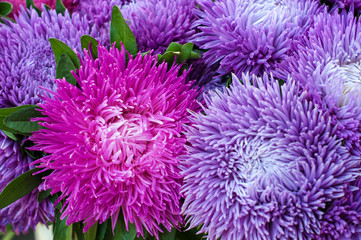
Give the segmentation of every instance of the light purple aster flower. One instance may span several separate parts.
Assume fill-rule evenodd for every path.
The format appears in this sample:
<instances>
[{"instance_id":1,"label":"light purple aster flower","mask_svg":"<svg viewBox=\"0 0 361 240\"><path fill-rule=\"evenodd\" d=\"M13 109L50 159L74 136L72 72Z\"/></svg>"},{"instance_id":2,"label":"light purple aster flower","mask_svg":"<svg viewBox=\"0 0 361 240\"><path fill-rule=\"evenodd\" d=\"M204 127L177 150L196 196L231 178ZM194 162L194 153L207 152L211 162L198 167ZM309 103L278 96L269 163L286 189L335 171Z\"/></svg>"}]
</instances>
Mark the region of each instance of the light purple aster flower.
<instances>
[{"instance_id":1,"label":"light purple aster flower","mask_svg":"<svg viewBox=\"0 0 361 240\"><path fill-rule=\"evenodd\" d=\"M336 133L343 141L344 146L348 148L351 153L356 156L361 155L361 61L361 22L355 18L352 12L343 11L341 14L335 13L322 13L316 16L314 20L314 25L309 31L309 37L303 39L302 43L298 47L299 51L293 56L288 58L284 63L280 65L276 74L280 77L285 79L287 74L291 76L309 93L310 98L314 102L318 103L324 111L326 111L332 120L331 125L336 127ZM323 239L339 239L344 236L347 239L357 237L361 231L361 208L360 210L361 200L359 197L353 197L361 195L360 186L360 179L356 183L351 183L351 187L358 190L345 196L343 200L336 203L329 208L325 214L325 221L321 223L323 227ZM337 225L332 224L333 219L341 219L344 221Z\"/></svg>"},{"instance_id":2,"label":"light purple aster flower","mask_svg":"<svg viewBox=\"0 0 361 240\"><path fill-rule=\"evenodd\" d=\"M35 104L40 101L40 96L44 91L39 86L51 89L55 89L55 83L51 79L55 77L56 65L53 52L48 38L56 38L64 42L77 51L81 51L80 37L85 34L89 34L88 26L85 20L80 18L78 14L73 14L71 18L66 11L64 16L57 14L55 10L46 11L44 7L41 17L35 10L23 10L15 17L16 23L8 22L0 26L0 108L17 106L27 104Z\"/></svg>"},{"instance_id":3,"label":"light purple aster flower","mask_svg":"<svg viewBox=\"0 0 361 240\"><path fill-rule=\"evenodd\" d=\"M156 56L138 54L134 59L130 56L127 63L124 47L120 51L113 47L108 51L105 47L98 47L98 59L94 60L86 54L81 67L75 76L80 86L80 89L64 80L57 80L58 88L53 99L45 97L45 103L39 104L45 116L40 124L46 128L34 133L31 138L36 145L34 149L43 151L49 155L37 160L41 168L55 170L44 178L46 187L52 189L52 193L62 193L57 202L63 199L65 201L62 218L67 217L67 224L82 221L86 224L84 231L88 230L96 222L102 223L111 217L114 226L121 211L126 224L135 223L137 232L143 234L143 226L152 236L157 236L161 225L170 231L172 225L177 226L182 220L180 213L180 189L182 181L178 164L179 160L178 155L183 154L186 140L181 132L184 124L188 123L188 110L197 111L199 107L195 100L198 91L190 89L191 83L185 84L187 71L178 76L179 67L173 65L168 72L166 62L158 65Z\"/></svg>"},{"instance_id":4,"label":"light purple aster flower","mask_svg":"<svg viewBox=\"0 0 361 240\"><path fill-rule=\"evenodd\" d=\"M80 0L76 7L74 8L72 12L76 12L85 17L86 18L91 29L91 35L97 37L102 45L107 44L105 45L110 45L109 35L111 15L113 6L117 5L118 6L122 6L130 2L132 0Z\"/></svg>"},{"instance_id":5,"label":"light purple aster flower","mask_svg":"<svg viewBox=\"0 0 361 240\"><path fill-rule=\"evenodd\" d=\"M295 82L290 79L281 87L274 79L264 74L263 78L243 76L240 82L236 77L229 89L212 93L206 100L207 104L204 108L204 114L193 114L193 125L187 128L186 134L188 141L187 154L182 157L184 184L182 188L185 198L183 212L187 217L191 228L200 225L200 233L206 233L209 240L223 239L232 240L250 239L254 240L269 239L311 239L322 231L321 221L329 205L343 198L351 190L347 187L357 178L359 170L356 166L361 158L352 155L335 134L336 128L331 126L331 121L327 114L311 101L307 100L309 93L300 91ZM340 224L335 217L335 225Z\"/></svg>"},{"instance_id":6,"label":"light purple aster flower","mask_svg":"<svg viewBox=\"0 0 361 240\"><path fill-rule=\"evenodd\" d=\"M311 0L300 1L290 0L272 0L262 1L254 0L248 1L232 0L216 1L198 0L199 8L195 13L199 18L194 25L201 31L193 36L191 41L197 45L202 49L208 50L204 55L207 64L212 65L216 63L220 64L219 72L223 74L227 74L232 72L239 76L244 72L259 74L273 70L276 63L281 62L292 49L290 47L291 42L296 40L306 32L312 20L312 16L322 10L316 2Z\"/></svg>"},{"instance_id":7,"label":"light purple aster flower","mask_svg":"<svg viewBox=\"0 0 361 240\"><path fill-rule=\"evenodd\" d=\"M122 11L124 18L129 20L131 29L133 32L136 38L139 50L144 52L149 50L154 49L154 53L162 53L168 46L172 42L177 42L181 44L188 42L190 37L196 32L191 26L195 19L195 17L192 10L196 8L195 0L144 0L131 3L123 8Z\"/></svg>"},{"instance_id":8,"label":"light purple aster flower","mask_svg":"<svg viewBox=\"0 0 361 240\"><path fill-rule=\"evenodd\" d=\"M66 42L73 48L81 51L80 42L80 36L84 34L88 34L88 28L86 22L75 13L71 19L69 15L66 11L64 16L56 14L55 10L43 11L41 16L34 10L25 10L23 8L19 14L15 16L16 24L8 21L0 26L0 108L9 107L13 107L26 104L34 104L41 101L40 94L45 94L40 86L55 90L56 86L51 79L55 77L55 70L56 64L49 40L50 37L54 37ZM39 222L46 223L47 220L52 220L54 213L53 208L48 200L44 200L40 205L37 201L38 190L34 190L32 193L17 201L6 208L0 210L0 228L4 231L6 224L12 224L16 233L25 232L32 228ZM0 189L2 190L8 183L21 174L30 169L28 165L31 161L31 158L27 156L21 151L18 143L10 139L1 133L0 138L1 143L0 148L1 153L0 162Z\"/></svg>"},{"instance_id":9,"label":"light purple aster flower","mask_svg":"<svg viewBox=\"0 0 361 240\"><path fill-rule=\"evenodd\" d=\"M36 224L40 223L47 224L47 220L52 221L54 216L54 210L50 201L44 200L40 203L38 202L37 197L39 191L36 188L33 192L27 195L8 206L0 210L0 230L4 232L6 231L6 225L9 224L13 226L14 231L18 234L27 232L30 228L35 229ZM0 131L0 193L6 186L6 185L14 179L30 169L29 164L33 161L30 157L22 153L19 143L12 140L7 137Z\"/></svg>"}]
</instances>

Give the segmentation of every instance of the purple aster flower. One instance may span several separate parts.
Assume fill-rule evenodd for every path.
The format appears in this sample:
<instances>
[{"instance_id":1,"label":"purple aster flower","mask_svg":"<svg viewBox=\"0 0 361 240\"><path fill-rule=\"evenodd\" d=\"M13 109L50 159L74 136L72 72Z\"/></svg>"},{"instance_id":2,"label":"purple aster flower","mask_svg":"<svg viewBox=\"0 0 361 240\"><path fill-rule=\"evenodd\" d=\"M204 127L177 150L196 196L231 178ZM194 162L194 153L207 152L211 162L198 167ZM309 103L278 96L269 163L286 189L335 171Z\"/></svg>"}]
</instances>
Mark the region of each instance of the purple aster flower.
<instances>
[{"instance_id":1,"label":"purple aster flower","mask_svg":"<svg viewBox=\"0 0 361 240\"><path fill-rule=\"evenodd\" d=\"M331 125L336 128L335 134L343 140L343 144L355 156L361 156L361 98L360 94L361 88L361 49L360 45L361 39L361 22L354 17L353 12L344 11L340 14L336 13L323 13L316 16L314 20L314 25L309 31L309 37L302 40L298 47L299 51L280 65L277 71L278 76L285 79L287 74L291 76L309 93L310 99L320 105L323 110L328 113L331 120ZM356 183L352 183L350 187L356 189L353 193L346 196L341 200L333 204L326 212L322 230L322 239L356 238L361 232L361 199L353 196L361 196L360 185L360 178ZM341 219L344 221L337 225L333 224L334 219Z\"/></svg>"},{"instance_id":2,"label":"purple aster flower","mask_svg":"<svg viewBox=\"0 0 361 240\"><path fill-rule=\"evenodd\" d=\"M204 108L204 114L193 114L192 125L187 128L186 134L188 141L187 154L182 157L184 184L182 188L185 198L182 211L187 217L191 228L200 225L200 232L208 234L207 238L213 240L221 238L230 240L249 239L255 240L266 239L311 239L322 231L321 220L330 204L341 199L352 190L347 187L357 178L359 169L356 167L361 158L350 154L348 150L335 135L336 128L331 126L331 121L326 113L308 99L308 93L299 90L294 80L290 79L281 87L278 82L264 74L263 78L243 76L240 82L236 77L229 89L211 93L206 99L207 104ZM340 224L335 217L335 225Z\"/></svg>"},{"instance_id":3,"label":"purple aster flower","mask_svg":"<svg viewBox=\"0 0 361 240\"><path fill-rule=\"evenodd\" d=\"M86 18L91 29L91 35L96 36L99 40L101 44L110 45L109 38L110 25L112 8L116 5L121 6L130 2L132 0L80 0L76 7L72 11L78 13Z\"/></svg>"},{"instance_id":4,"label":"purple aster flower","mask_svg":"<svg viewBox=\"0 0 361 240\"><path fill-rule=\"evenodd\" d=\"M201 31L193 36L192 41L202 49L208 50L204 55L207 64L212 65L216 63L220 64L219 73L226 74L233 72L239 76L243 72L248 72L256 74L261 74L264 72L269 72L274 69L276 63L283 61L286 55L291 52L290 44L301 36L306 33L312 19L312 16L322 10L315 1L309 0L302 1L288 0L246 1L232 0L216 1L198 0L199 8L195 12L199 19L193 24Z\"/></svg>"},{"instance_id":5,"label":"purple aster flower","mask_svg":"<svg viewBox=\"0 0 361 240\"><path fill-rule=\"evenodd\" d=\"M188 42L190 38L195 32L191 25L194 23L195 17L192 11L196 8L196 4L194 0L144 0L131 3L123 8L122 11L124 18L129 20L131 29L133 32L136 38L139 50L144 52L149 50L154 49L154 53L162 53L168 46L172 42L177 42L182 44Z\"/></svg>"},{"instance_id":6,"label":"purple aster flower","mask_svg":"<svg viewBox=\"0 0 361 240\"><path fill-rule=\"evenodd\" d=\"M86 54L83 62L76 76L80 89L63 80L57 80L58 88L53 94L54 98L45 97L45 103L39 104L45 117L41 119L41 125L47 128L34 133L31 139L38 145L34 148L50 154L37 161L41 168L55 170L45 178L45 187L52 189L52 193L62 192L58 202L63 198L65 202L62 218L67 217L67 224L82 221L86 224L84 232L96 222L101 223L111 217L114 226L120 212L122 212L126 223L134 223L138 232L143 234L143 226L152 235L157 236L161 225L170 230L173 225L177 226L182 220L180 213L180 189L182 181L178 164L178 155L184 153L185 136L181 134L183 125L188 123L188 110L196 112L199 107L195 100L198 91L190 89L191 83L186 84L186 71L178 77L179 67L173 66L167 72L167 64L163 63L158 66L156 56L138 54L133 60L132 56L126 64L124 46L120 51L113 47L108 51L103 47L99 47L98 59L94 60Z\"/></svg>"},{"instance_id":7,"label":"purple aster flower","mask_svg":"<svg viewBox=\"0 0 361 240\"><path fill-rule=\"evenodd\" d=\"M67 11L64 16L56 14L55 10L43 11L41 16L34 10L24 10L23 8L19 14L15 16L16 23L8 21L0 26L0 108L17 106L27 104L34 104L41 101L39 95L44 93L40 86L55 90L56 86L51 79L55 77L55 69L56 65L49 40L50 37L54 37L64 41L72 47L81 50L80 43L80 36L89 32L86 23L75 13L71 19ZM46 200L39 204L37 201L38 190L34 190L32 193L17 201L6 208L0 210L0 228L4 231L6 224L12 224L16 233L25 232L32 228L39 222L44 223L48 220L53 220L54 211L50 202ZM0 138L1 143L0 150L2 151L0 163L0 191L16 177L30 169L28 165L31 161L31 158L22 153L18 143L10 139L1 133Z\"/></svg>"},{"instance_id":8,"label":"purple aster flower","mask_svg":"<svg viewBox=\"0 0 361 240\"><path fill-rule=\"evenodd\" d=\"M27 104L35 104L41 100L39 96L45 92L38 86L42 86L51 89L55 89L55 84L51 79L55 77L56 65L53 52L48 38L56 38L64 42L77 51L81 51L80 37L85 34L89 34L89 30L86 21L77 14L73 14L72 17L66 11L64 16L57 14L55 10L46 11L44 7L41 17L35 10L23 10L15 17L16 23L8 21L6 25L1 25L0 30L0 108L17 106Z\"/></svg>"},{"instance_id":9,"label":"purple aster flower","mask_svg":"<svg viewBox=\"0 0 361 240\"><path fill-rule=\"evenodd\" d=\"M339 8L343 9L351 7L357 12L361 12L361 1L357 0L328 0L328 2L335 4L335 6L339 7Z\"/></svg>"},{"instance_id":10,"label":"purple aster flower","mask_svg":"<svg viewBox=\"0 0 361 240\"><path fill-rule=\"evenodd\" d=\"M28 232L29 228L35 229L36 224L39 223L47 224L47 220L52 221L54 216L54 210L50 201L45 200L39 203L37 199L37 195L39 191L36 189L29 194L18 200L7 207L0 209L0 230L4 232L6 231L6 225L11 224L16 234ZM14 179L30 169L29 164L33 161L30 157L21 153L19 143L12 140L7 137L0 131L0 193L6 186L6 185Z\"/></svg>"}]
</instances>

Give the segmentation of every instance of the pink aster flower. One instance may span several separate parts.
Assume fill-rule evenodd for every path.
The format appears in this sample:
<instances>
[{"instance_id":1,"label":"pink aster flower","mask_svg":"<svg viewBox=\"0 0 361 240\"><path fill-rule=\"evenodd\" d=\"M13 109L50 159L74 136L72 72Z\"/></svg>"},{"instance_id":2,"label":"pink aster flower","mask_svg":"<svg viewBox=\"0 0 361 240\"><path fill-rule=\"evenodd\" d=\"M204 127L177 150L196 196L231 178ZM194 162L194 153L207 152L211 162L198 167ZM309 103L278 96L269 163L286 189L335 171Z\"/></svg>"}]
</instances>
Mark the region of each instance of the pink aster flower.
<instances>
[{"instance_id":1,"label":"pink aster flower","mask_svg":"<svg viewBox=\"0 0 361 240\"><path fill-rule=\"evenodd\" d=\"M184 124L188 123L188 109L195 112L199 108L196 101L197 91L190 88L192 83L185 84L187 71L179 76L179 67L174 66L168 71L165 63L158 66L156 56L138 54L134 59L130 55L128 64L125 59L127 53L122 46L121 51L113 47L109 51L99 46L99 58L95 60L86 54L81 66L75 75L80 88L70 84L63 79L57 81L58 87L52 98L44 97L44 103L39 105L44 116L41 125L46 128L34 133L31 139L37 144L35 148L49 154L38 161L39 168L54 170L45 179L45 186L52 190L52 194L59 192L62 194L57 201L65 199L62 218L67 217L67 224L82 221L86 224L84 231L88 230L97 220L101 223L111 217L114 228L118 215L122 212L126 223L135 223L138 233L143 234L143 226L151 234L157 236L161 225L170 230L173 225L177 226L182 220L180 213L180 189L182 180L178 166L180 154L184 154L185 137L181 133Z\"/></svg>"}]
</instances>

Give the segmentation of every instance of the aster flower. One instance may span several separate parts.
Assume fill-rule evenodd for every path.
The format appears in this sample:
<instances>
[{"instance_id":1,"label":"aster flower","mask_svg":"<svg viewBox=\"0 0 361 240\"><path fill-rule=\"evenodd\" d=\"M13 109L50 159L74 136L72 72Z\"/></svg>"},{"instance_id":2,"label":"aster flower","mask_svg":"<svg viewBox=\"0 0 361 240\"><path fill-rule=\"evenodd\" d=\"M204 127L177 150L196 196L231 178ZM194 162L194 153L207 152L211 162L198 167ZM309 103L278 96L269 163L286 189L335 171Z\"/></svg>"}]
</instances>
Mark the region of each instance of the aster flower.
<instances>
[{"instance_id":1,"label":"aster flower","mask_svg":"<svg viewBox=\"0 0 361 240\"><path fill-rule=\"evenodd\" d=\"M64 16L56 14L55 10L43 11L41 16L34 10L23 10L15 17L16 23L8 22L0 26L0 108L9 107L13 107L26 104L34 104L42 101L39 95L44 93L40 86L55 90L56 86L51 79L55 77L55 61L48 38L52 37L56 37L66 42L73 47L80 50L80 36L88 32L86 23L75 14L71 18L66 11ZM7 223L12 224L17 233L23 232L24 233L35 226L38 222L46 223L46 220L52 220L54 213L51 204L48 200L44 200L41 204L37 203L37 198L38 190L34 190L33 192L12 204L6 208L0 210L0 227L3 231ZM10 139L1 133L0 139L1 143L0 149L3 153L1 154L0 171L0 188L1 190L12 180L29 169L30 158L21 152L18 143Z\"/></svg>"},{"instance_id":2,"label":"aster flower","mask_svg":"<svg viewBox=\"0 0 361 240\"><path fill-rule=\"evenodd\" d=\"M144 52L149 50L154 49L154 53L163 53L171 42L177 42L181 44L188 42L190 38L196 31L191 26L195 19L193 11L196 7L195 0L145 0L143 1L138 1L135 3L131 3L123 8L122 11L124 18L129 20L131 29L133 32L136 38L139 50Z\"/></svg>"},{"instance_id":3,"label":"aster flower","mask_svg":"<svg viewBox=\"0 0 361 240\"><path fill-rule=\"evenodd\" d=\"M335 6L339 7L339 8L343 9L351 7L357 12L361 12L361 2L358 0L328 0L328 2L335 4Z\"/></svg>"},{"instance_id":4,"label":"aster flower","mask_svg":"<svg viewBox=\"0 0 361 240\"><path fill-rule=\"evenodd\" d=\"M182 188L185 198L182 211L187 217L191 228L200 225L200 233L207 233L210 240L221 239L233 240L248 239L311 239L321 231L321 220L330 204L341 199L353 189L347 187L355 180L359 170L356 166L361 157L353 156L335 135L336 128L331 126L331 121L326 113L311 101L307 100L308 93L300 91L295 82L289 79L281 88L277 82L265 75L262 78L243 76L240 82L236 77L229 89L212 93L206 99L207 104L204 108L204 114L194 114L192 118L193 125L187 128L186 134L188 141L187 154L182 157L184 184ZM334 225L339 224L338 219L334 218Z\"/></svg>"},{"instance_id":5,"label":"aster flower","mask_svg":"<svg viewBox=\"0 0 361 240\"><path fill-rule=\"evenodd\" d=\"M50 201L45 200L39 203L37 199L37 195L39 191L36 188L33 192L16 201L7 207L0 210L0 230L4 232L6 231L6 225L11 224L15 232L18 234L27 232L30 228L35 229L36 224L39 223L47 224L48 220L52 220L54 216L54 211ZM22 154L19 144L7 137L0 131L0 193L6 186L6 185L14 179L30 169L29 164L33 161L29 156Z\"/></svg>"},{"instance_id":6,"label":"aster flower","mask_svg":"<svg viewBox=\"0 0 361 240\"><path fill-rule=\"evenodd\" d=\"M283 61L286 55L291 52L290 44L301 36L306 33L311 22L312 16L321 10L316 2L311 0L302 1L288 0L279 1L275 0L260 1L256 0L248 1L231 0L217 1L197 0L201 9L194 11L199 18L193 25L198 28L200 32L194 35L191 41L197 45L202 49L209 50L204 54L207 65L220 64L219 72L223 74L228 74L232 72L239 76L243 72L248 72L256 74L273 71L276 63Z\"/></svg>"},{"instance_id":7,"label":"aster flower","mask_svg":"<svg viewBox=\"0 0 361 240\"><path fill-rule=\"evenodd\" d=\"M109 33L111 17L112 10L113 6L117 5L118 6L122 6L130 2L130 0L80 0L79 2L73 10L73 11L78 13L86 18L91 28L91 35L96 36L99 40L101 44L110 45L109 38Z\"/></svg>"},{"instance_id":8,"label":"aster flower","mask_svg":"<svg viewBox=\"0 0 361 240\"><path fill-rule=\"evenodd\" d=\"M64 16L57 14L55 10L46 11L44 7L41 17L35 10L23 10L15 17L16 23L8 22L0 27L0 108L11 107L28 104L35 104L41 100L39 96L44 92L39 86L45 87L49 89L55 89L55 84L51 79L55 77L56 65L53 52L48 38L56 38L64 42L78 51L81 51L80 36L90 33L85 19L80 18L78 14L73 14L71 18L67 11Z\"/></svg>"},{"instance_id":9,"label":"aster flower","mask_svg":"<svg viewBox=\"0 0 361 240\"><path fill-rule=\"evenodd\" d=\"M178 155L184 153L185 138L181 133L183 124L188 124L188 109L195 112L199 106L195 103L196 90L190 89L191 83L185 84L186 72L178 76L179 67L172 66L168 72L166 62L157 66L156 56L138 54L134 59L129 55L129 63L125 62L126 53L123 46L121 51L113 47L108 51L103 47L98 48L98 59L94 60L86 54L81 66L75 77L81 88L76 87L63 80L57 80L58 88L53 94L54 98L45 97L45 103L39 104L45 116L40 124L46 128L34 133L31 138L36 144L35 148L49 154L36 162L40 164L39 168L55 170L45 178L45 187L52 189L52 194L60 192L62 196L56 201L65 200L62 218L67 217L67 224L82 221L86 224L84 232L96 222L101 223L111 217L114 226L121 211L126 222L134 223L138 232L143 234L143 226L152 235L158 236L159 226L163 225L168 230L182 220L179 207L181 178L178 166Z\"/></svg>"}]
</instances>

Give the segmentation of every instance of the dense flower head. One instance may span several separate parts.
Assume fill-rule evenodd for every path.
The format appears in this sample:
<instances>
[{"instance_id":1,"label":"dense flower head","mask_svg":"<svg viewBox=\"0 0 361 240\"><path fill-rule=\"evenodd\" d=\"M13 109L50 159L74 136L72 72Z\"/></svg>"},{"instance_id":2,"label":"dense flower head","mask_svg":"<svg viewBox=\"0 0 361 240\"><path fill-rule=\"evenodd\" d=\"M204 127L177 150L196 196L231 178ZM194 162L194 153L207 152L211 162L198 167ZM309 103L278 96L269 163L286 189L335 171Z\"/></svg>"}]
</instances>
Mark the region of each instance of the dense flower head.
<instances>
[{"instance_id":1,"label":"dense flower head","mask_svg":"<svg viewBox=\"0 0 361 240\"><path fill-rule=\"evenodd\" d=\"M232 72L239 76L243 72L248 72L256 74L261 74L264 72L269 72L274 68L276 63L282 61L291 51L291 42L296 40L301 36L306 34L308 28L312 21L312 16L322 10L316 2L311 0L300 1L290 0L272 0L262 1L254 0L250 1L228 0L217 1L197 0L200 9L195 11L199 19L193 24L201 31L193 36L192 41L202 49L209 50L204 54L206 63L210 65L220 63L219 73L227 74Z\"/></svg>"},{"instance_id":2,"label":"dense flower head","mask_svg":"<svg viewBox=\"0 0 361 240\"><path fill-rule=\"evenodd\" d=\"M361 95L359 94L361 89L361 44L361 22L355 18L352 12L347 13L345 11L340 14L328 13L322 13L314 17L314 25L309 31L309 37L303 39L298 46L297 54L287 57L287 60L280 64L278 70L274 72L279 78L286 79L289 74L306 90L311 93L312 99L316 102L331 114L333 120L333 124L338 126L337 134L345 140L345 144L357 154L361 154L360 144L361 130Z\"/></svg>"},{"instance_id":3,"label":"dense flower head","mask_svg":"<svg viewBox=\"0 0 361 240\"><path fill-rule=\"evenodd\" d=\"M7 224L12 225L14 230L17 234L21 233L26 233L30 228L35 229L35 227L39 222L47 225L47 220L52 221L54 216L54 210L50 201L44 199L40 204L37 199L38 189L34 189L31 193L16 201L8 206L0 210L0 230L5 232ZM29 164L33 161L29 156L22 154L19 143L14 141L7 137L0 131L0 192L14 179L30 169Z\"/></svg>"},{"instance_id":4,"label":"dense flower head","mask_svg":"<svg viewBox=\"0 0 361 240\"><path fill-rule=\"evenodd\" d=\"M100 43L103 44L110 45L109 38L109 34L111 15L113 6L117 5L121 7L122 6L130 2L132 0L80 0L79 2L73 10L73 11L78 13L86 18L91 29L91 34L99 39Z\"/></svg>"},{"instance_id":5,"label":"dense flower head","mask_svg":"<svg viewBox=\"0 0 361 240\"><path fill-rule=\"evenodd\" d=\"M56 65L54 55L48 38L56 38L66 43L74 50L81 51L80 37L85 34L90 34L86 22L77 14L73 14L71 18L69 13L65 12L64 16L53 10L46 11L44 7L41 16L34 10L23 10L15 17L16 23L8 21L0 26L0 108L7 107L12 107L27 104L34 104L41 101L40 95L45 91L38 87L42 86L51 89L55 89L55 84L51 79L55 77Z\"/></svg>"},{"instance_id":6,"label":"dense flower head","mask_svg":"<svg viewBox=\"0 0 361 240\"><path fill-rule=\"evenodd\" d=\"M206 233L209 240L223 239L231 240L250 239L312 239L320 233L325 212L335 201L339 201L353 190L349 186L356 178L359 170L357 167L360 157L352 155L335 134L336 128L331 125L331 121L326 112L322 111L318 105L308 100L308 92L300 90L295 82L290 78L281 88L278 82L264 74L263 78L243 76L241 82L235 77L230 89L211 93L206 99L207 104L204 108L204 114L193 114L191 127L187 127L186 134L188 142L186 155L182 156L184 183L182 190L185 196L182 212L187 216L191 228L200 225L200 232ZM332 223L334 228L343 223L341 218L334 218Z\"/></svg>"},{"instance_id":7,"label":"dense flower head","mask_svg":"<svg viewBox=\"0 0 361 240\"><path fill-rule=\"evenodd\" d=\"M162 53L168 46L171 42L186 43L195 32L191 25L193 24L195 17L192 10L196 8L195 0L144 0L131 3L123 8L122 12L125 18L129 20L131 30L132 30L136 38L138 46L140 51L146 51L154 49L154 53Z\"/></svg>"},{"instance_id":8,"label":"dense flower head","mask_svg":"<svg viewBox=\"0 0 361 240\"><path fill-rule=\"evenodd\" d=\"M65 200L62 218L67 217L68 224L80 221L87 223L84 232L97 221L101 223L111 216L114 225L121 211L125 221L135 223L138 233L143 233L143 226L152 235L157 235L161 225L169 230L173 225L177 226L182 220L180 213L180 187L182 181L178 164L178 155L184 153L185 136L181 134L184 124L188 123L188 110L196 112L199 107L195 100L198 91L190 88L192 83L185 84L187 71L178 76L179 67L173 66L167 72L167 64L163 63L158 66L156 56L138 54L134 59L129 55L129 63L125 61L127 53L122 46L121 52L113 46L109 51L104 47L98 47L98 59L94 60L86 54L82 65L75 76L79 84L79 88L63 80L56 80L58 88L53 94L54 98L45 97L45 103L39 104L45 116L40 124L46 128L34 133L31 138L36 144L35 149L44 151L48 155L37 161L39 168L54 170L51 174L44 178L46 187L52 189L52 193L61 192L60 200Z\"/></svg>"},{"instance_id":9,"label":"dense flower head","mask_svg":"<svg viewBox=\"0 0 361 240\"><path fill-rule=\"evenodd\" d=\"M342 9L350 8L356 11L357 12L361 12L361 1L357 0L329 0L327 1L336 5L334 6L336 6Z\"/></svg>"}]
</instances>

